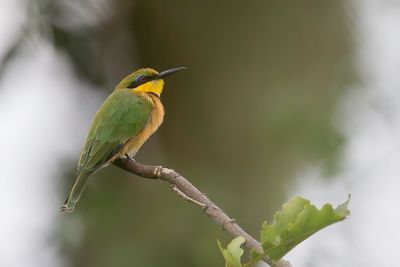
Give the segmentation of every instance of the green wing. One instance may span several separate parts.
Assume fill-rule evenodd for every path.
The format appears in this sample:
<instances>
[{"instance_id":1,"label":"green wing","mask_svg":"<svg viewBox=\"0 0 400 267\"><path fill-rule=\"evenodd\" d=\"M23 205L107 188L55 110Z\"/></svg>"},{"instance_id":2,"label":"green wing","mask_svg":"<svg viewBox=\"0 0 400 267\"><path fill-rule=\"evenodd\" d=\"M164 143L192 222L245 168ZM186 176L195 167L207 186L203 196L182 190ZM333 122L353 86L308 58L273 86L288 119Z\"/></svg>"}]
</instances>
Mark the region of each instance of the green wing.
<instances>
[{"instance_id":1,"label":"green wing","mask_svg":"<svg viewBox=\"0 0 400 267\"><path fill-rule=\"evenodd\" d=\"M122 89L114 91L105 101L97 112L94 118L84 145L82 150L78 167L78 174L83 170L89 172L93 172L106 164L123 146L128 140L140 132L145 126L151 114L152 106L150 102L143 98L135 95L129 90Z\"/></svg>"}]
</instances>

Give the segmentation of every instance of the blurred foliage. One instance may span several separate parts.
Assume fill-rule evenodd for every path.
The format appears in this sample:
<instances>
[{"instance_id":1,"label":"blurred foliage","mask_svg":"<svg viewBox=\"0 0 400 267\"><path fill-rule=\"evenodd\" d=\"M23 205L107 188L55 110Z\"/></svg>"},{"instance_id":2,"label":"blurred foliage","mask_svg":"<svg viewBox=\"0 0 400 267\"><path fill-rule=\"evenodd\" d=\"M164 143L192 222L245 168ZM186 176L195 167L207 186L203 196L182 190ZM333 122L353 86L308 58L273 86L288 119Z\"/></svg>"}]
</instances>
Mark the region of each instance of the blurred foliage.
<instances>
[{"instance_id":1,"label":"blurred foliage","mask_svg":"<svg viewBox=\"0 0 400 267\"><path fill-rule=\"evenodd\" d=\"M280 259L296 246L309 237L324 228L330 225L343 220L350 214L348 207L350 196L349 196L348 200L334 209L331 204L325 204L322 208L318 209L308 200L300 197L296 197L284 204L281 211L277 212L274 216L274 222L269 224L267 221L263 223L261 231L261 242L264 251L272 260L277 261Z\"/></svg>"},{"instance_id":2,"label":"blurred foliage","mask_svg":"<svg viewBox=\"0 0 400 267\"><path fill-rule=\"evenodd\" d=\"M230 214L251 233L255 233L266 212L270 213L286 198L285 192L296 174L311 164L322 164L328 173L334 172L337 165L336 159L344 140L334 127L333 118L335 107L343 92L355 78L350 59L352 45L342 1L243 1L148 0L144 1L118 0L53 1L49 0L30 1L28 28L20 34L26 39L34 32L51 41L72 63L78 76L110 91L120 79L138 67L147 66L161 70L178 66L189 66L188 71L167 81L166 89L162 97L166 111L165 123L140 151L137 159L145 163L169 166L185 174L196 185ZM216 235L222 231L198 210L179 200L167 190L165 184L136 178L111 166L94 176L77 208L77 212L68 217L61 217L59 239L67 261L74 267L133 266L219 266L223 263L213 245ZM73 171L65 177L65 193L74 181Z\"/></svg>"},{"instance_id":3,"label":"blurred foliage","mask_svg":"<svg viewBox=\"0 0 400 267\"><path fill-rule=\"evenodd\" d=\"M228 244L226 249L223 248L219 240L218 241L218 245L223 256L225 260L225 266L228 267L242 267L241 260L241 256L243 255L244 251L241 247L245 242L246 241L244 237L240 236L234 239Z\"/></svg>"},{"instance_id":4,"label":"blurred foliage","mask_svg":"<svg viewBox=\"0 0 400 267\"><path fill-rule=\"evenodd\" d=\"M316 208L310 201L301 197L296 197L283 205L282 210L275 213L273 223L264 222L261 228L261 242L263 249L263 254L253 250L250 255L252 260L247 263L241 264L241 257L244 251L241 247L245 242L244 238L240 236L232 240L228 245L226 249L222 247L220 242L218 241L219 248L225 260L225 267L250 267L268 255L268 261L272 267L284 256L291 250L306 239L320 230L330 225L343 220L350 214L348 207L350 196L348 200L334 209L331 204L326 204L320 209Z\"/></svg>"}]
</instances>

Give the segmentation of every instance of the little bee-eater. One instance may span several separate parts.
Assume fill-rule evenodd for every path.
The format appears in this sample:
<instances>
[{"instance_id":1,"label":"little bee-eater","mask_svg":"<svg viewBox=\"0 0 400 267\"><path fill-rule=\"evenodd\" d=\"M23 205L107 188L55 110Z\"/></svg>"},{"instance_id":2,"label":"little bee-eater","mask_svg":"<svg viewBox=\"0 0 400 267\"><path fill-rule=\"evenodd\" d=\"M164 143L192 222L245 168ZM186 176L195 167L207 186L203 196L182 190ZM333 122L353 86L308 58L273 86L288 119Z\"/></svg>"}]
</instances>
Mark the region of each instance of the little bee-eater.
<instances>
[{"instance_id":1,"label":"little bee-eater","mask_svg":"<svg viewBox=\"0 0 400 267\"><path fill-rule=\"evenodd\" d=\"M95 115L83 146L78 164L76 181L62 208L62 212L72 212L82 193L89 176L95 172L111 163L115 160L127 156L133 158L137 152L147 139L156 131L163 121L164 113L164 109L160 99L164 84L163 79L173 73L185 69L185 67L179 67L159 73L153 69L147 68L140 69L125 77L116 87L112 94L103 103Z\"/></svg>"}]
</instances>

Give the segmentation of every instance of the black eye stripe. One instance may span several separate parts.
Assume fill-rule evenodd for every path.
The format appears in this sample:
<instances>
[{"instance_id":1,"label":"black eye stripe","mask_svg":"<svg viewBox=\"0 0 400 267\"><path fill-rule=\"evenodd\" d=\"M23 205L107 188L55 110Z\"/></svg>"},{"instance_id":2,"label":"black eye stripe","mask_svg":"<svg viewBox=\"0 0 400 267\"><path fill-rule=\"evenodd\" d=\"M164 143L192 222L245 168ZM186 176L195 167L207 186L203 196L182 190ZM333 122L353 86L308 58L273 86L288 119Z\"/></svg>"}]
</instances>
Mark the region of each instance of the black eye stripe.
<instances>
[{"instance_id":1,"label":"black eye stripe","mask_svg":"<svg viewBox=\"0 0 400 267\"><path fill-rule=\"evenodd\" d=\"M137 82L141 82L148 81L148 77L144 76L139 76L136 80Z\"/></svg>"},{"instance_id":2,"label":"black eye stripe","mask_svg":"<svg viewBox=\"0 0 400 267\"><path fill-rule=\"evenodd\" d=\"M143 75L138 77L127 87L130 88L135 88L151 80L150 77L144 76Z\"/></svg>"}]
</instances>

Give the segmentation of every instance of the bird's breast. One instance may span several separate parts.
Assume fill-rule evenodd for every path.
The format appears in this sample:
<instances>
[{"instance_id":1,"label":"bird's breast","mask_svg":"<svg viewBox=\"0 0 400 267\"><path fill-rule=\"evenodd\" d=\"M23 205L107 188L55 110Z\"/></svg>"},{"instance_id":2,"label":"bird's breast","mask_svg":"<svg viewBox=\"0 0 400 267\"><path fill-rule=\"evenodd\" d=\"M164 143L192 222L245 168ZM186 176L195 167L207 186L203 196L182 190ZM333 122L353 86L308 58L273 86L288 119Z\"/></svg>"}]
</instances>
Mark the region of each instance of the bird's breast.
<instances>
[{"instance_id":1,"label":"bird's breast","mask_svg":"<svg viewBox=\"0 0 400 267\"><path fill-rule=\"evenodd\" d=\"M150 93L150 94L145 93L141 95L152 104L153 108L149 119L144 128L137 135L130 139L127 143L121 150L118 157L122 157L126 154L133 158L137 152L140 148L146 141L159 127L162 124L164 116L164 109L159 97L155 95Z\"/></svg>"}]
</instances>

